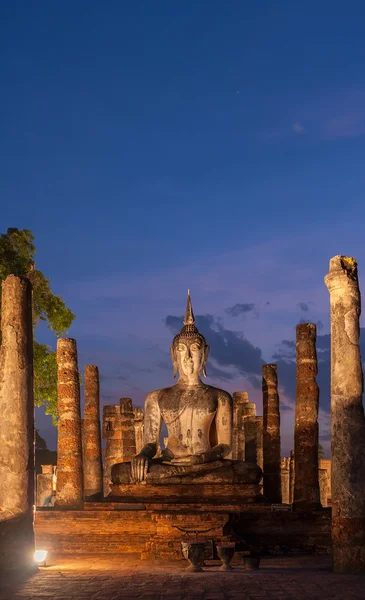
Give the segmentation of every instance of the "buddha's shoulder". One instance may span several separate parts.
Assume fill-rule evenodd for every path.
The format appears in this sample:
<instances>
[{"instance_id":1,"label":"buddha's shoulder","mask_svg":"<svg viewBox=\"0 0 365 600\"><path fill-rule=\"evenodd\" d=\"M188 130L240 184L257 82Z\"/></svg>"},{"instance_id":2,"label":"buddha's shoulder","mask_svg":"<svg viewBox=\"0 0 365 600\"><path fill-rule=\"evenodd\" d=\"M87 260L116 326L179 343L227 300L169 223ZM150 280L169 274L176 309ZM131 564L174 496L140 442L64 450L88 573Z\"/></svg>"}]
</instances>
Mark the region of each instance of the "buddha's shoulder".
<instances>
[{"instance_id":1,"label":"buddha's shoulder","mask_svg":"<svg viewBox=\"0 0 365 600\"><path fill-rule=\"evenodd\" d=\"M168 387L155 390L149 393L146 397L146 401L150 399L151 400L158 400L162 397L176 394L176 386L172 386Z\"/></svg>"},{"instance_id":2,"label":"buddha's shoulder","mask_svg":"<svg viewBox=\"0 0 365 600\"><path fill-rule=\"evenodd\" d=\"M217 398L220 399L225 400L229 402L232 402L232 398L230 394L226 391L219 388L213 387L214 386L209 386L212 391Z\"/></svg>"}]
</instances>

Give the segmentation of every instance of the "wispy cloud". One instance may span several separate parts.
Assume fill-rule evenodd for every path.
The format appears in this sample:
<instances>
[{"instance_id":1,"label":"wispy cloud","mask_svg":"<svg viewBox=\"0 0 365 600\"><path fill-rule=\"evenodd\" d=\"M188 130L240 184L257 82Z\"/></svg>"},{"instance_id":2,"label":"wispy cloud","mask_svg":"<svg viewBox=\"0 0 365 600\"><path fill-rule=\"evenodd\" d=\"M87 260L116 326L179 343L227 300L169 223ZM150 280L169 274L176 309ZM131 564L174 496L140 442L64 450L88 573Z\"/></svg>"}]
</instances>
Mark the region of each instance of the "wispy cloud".
<instances>
[{"instance_id":1,"label":"wispy cloud","mask_svg":"<svg viewBox=\"0 0 365 600\"><path fill-rule=\"evenodd\" d=\"M303 125L299 122L294 122L292 126L292 130L294 133L299 135L304 133L305 130Z\"/></svg>"},{"instance_id":2,"label":"wispy cloud","mask_svg":"<svg viewBox=\"0 0 365 600\"><path fill-rule=\"evenodd\" d=\"M362 112L343 114L332 118L328 120L324 127L325 136L331 139L339 138L360 136L365 134L365 107Z\"/></svg>"}]
</instances>

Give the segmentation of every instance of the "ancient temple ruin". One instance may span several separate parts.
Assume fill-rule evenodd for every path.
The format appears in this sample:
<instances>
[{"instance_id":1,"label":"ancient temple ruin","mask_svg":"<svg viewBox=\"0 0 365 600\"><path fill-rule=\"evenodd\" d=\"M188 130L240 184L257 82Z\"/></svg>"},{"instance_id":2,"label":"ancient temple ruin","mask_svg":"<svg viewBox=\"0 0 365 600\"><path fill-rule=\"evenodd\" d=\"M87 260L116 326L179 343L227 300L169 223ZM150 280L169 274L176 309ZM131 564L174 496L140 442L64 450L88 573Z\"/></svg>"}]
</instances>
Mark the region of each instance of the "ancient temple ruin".
<instances>
[{"instance_id":1,"label":"ancient temple ruin","mask_svg":"<svg viewBox=\"0 0 365 600\"><path fill-rule=\"evenodd\" d=\"M296 403L293 451L286 457L281 456L280 421L280 374L275 364L263 364L262 372L263 415L256 415L256 406L245 391L236 391L232 395L205 382L209 345L197 327L189 294L182 329L173 339L171 348L172 372L178 378L176 384L148 394L143 408L134 406L131 398L122 397L114 404L104 406L101 424L99 372L96 365L85 367L85 408L81 416L79 370L76 341L70 338L59 338L57 346L59 413L57 471L50 465L43 465L34 497L32 463L34 420L32 385L32 340L30 286L27 281L11 276L3 283L0 407L7 417L8 429L0 425L0 438L9 442L1 446L0 475L9 489L0 491L0 528L16 527L11 511L24 526L26 543L34 547L33 528L33 502L37 507L34 526L36 545L50 551L66 553L115 553L138 554L142 559L152 557L181 558L181 541L192 531L196 539L204 541L208 557L217 543L232 540L238 544L259 545L262 551L304 550L330 552L333 544L334 567L336 571L365 571L363 533L360 526L364 511L362 471L365 459L361 361L358 346L360 299L355 260L344 257L334 257L326 280L331 300L332 390L332 461L318 458L318 419L319 391L317 383L316 329L314 324L298 324L296 347ZM15 454L13 440L9 436L9 423L22 431ZM161 447L161 427L164 422L168 432ZM15 390L11 408L9 404L10 390Z\"/></svg>"}]
</instances>

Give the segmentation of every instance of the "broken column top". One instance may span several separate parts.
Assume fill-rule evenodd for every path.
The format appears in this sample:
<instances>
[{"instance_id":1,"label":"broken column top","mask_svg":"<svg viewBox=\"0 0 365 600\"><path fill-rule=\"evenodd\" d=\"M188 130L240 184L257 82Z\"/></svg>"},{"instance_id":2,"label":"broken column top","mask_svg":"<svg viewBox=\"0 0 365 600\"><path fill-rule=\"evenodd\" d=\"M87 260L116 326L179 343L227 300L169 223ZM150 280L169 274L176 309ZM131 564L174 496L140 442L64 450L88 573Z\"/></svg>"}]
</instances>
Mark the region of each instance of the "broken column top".
<instances>
[{"instance_id":1,"label":"broken column top","mask_svg":"<svg viewBox=\"0 0 365 600\"><path fill-rule=\"evenodd\" d=\"M301 323L296 326L296 332L297 340L301 338L315 337L316 335L316 325L313 323Z\"/></svg>"},{"instance_id":2,"label":"broken column top","mask_svg":"<svg viewBox=\"0 0 365 600\"><path fill-rule=\"evenodd\" d=\"M265 364L262 366L262 370L263 378L269 381L277 382L277 364L273 363L268 363L270 364Z\"/></svg>"},{"instance_id":3,"label":"broken column top","mask_svg":"<svg viewBox=\"0 0 365 600\"><path fill-rule=\"evenodd\" d=\"M133 408L132 399L130 398L120 398L120 410L121 414L128 413L133 413Z\"/></svg>"},{"instance_id":4,"label":"broken column top","mask_svg":"<svg viewBox=\"0 0 365 600\"><path fill-rule=\"evenodd\" d=\"M107 405L103 406L103 414L104 418L107 417L112 416L116 416L120 414L120 409L119 405Z\"/></svg>"},{"instance_id":5,"label":"broken column top","mask_svg":"<svg viewBox=\"0 0 365 600\"><path fill-rule=\"evenodd\" d=\"M358 285L358 272L356 259L352 257L341 255L337 255L329 260L329 272L324 279L328 288L338 287L342 285Z\"/></svg>"},{"instance_id":6,"label":"broken column top","mask_svg":"<svg viewBox=\"0 0 365 600\"><path fill-rule=\"evenodd\" d=\"M98 376L99 374L99 370L97 366L95 365L86 365L85 368L85 376L87 375L91 375Z\"/></svg>"},{"instance_id":7,"label":"broken column top","mask_svg":"<svg viewBox=\"0 0 365 600\"><path fill-rule=\"evenodd\" d=\"M247 402L244 407L244 411L243 413L244 417L256 417L256 404L253 402Z\"/></svg>"},{"instance_id":8,"label":"broken column top","mask_svg":"<svg viewBox=\"0 0 365 600\"><path fill-rule=\"evenodd\" d=\"M63 364L69 362L69 361L73 363L77 360L77 349L76 340L72 338L58 338L57 343L57 359L58 363L62 362Z\"/></svg>"},{"instance_id":9,"label":"broken column top","mask_svg":"<svg viewBox=\"0 0 365 600\"><path fill-rule=\"evenodd\" d=\"M134 407L136 408L133 408L133 412L135 421L138 421L143 420L144 416L143 408L138 407Z\"/></svg>"},{"instance_id":10,"label":"broken column top","mask_svg":"<svg viewBox=\"0 0 365 600\"><path fill-rule=\"evenodd\" d=\"M233 401L241 404L248 403L249 398L248 397L248 392L238 391L237 392L233 392L232 398L233 396Z\"/></svg>"}]
</instances>

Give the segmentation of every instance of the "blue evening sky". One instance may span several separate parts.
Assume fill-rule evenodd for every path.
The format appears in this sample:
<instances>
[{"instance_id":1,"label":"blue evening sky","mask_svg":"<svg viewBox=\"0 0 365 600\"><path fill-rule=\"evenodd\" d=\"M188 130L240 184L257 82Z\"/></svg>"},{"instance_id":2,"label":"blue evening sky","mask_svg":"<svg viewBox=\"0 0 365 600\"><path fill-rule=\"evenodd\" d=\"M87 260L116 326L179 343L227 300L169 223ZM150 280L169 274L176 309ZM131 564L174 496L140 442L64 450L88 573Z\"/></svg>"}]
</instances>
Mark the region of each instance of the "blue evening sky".
<instances>
[{"instance_id":1,"label":"blue evening sky","mask_svg":"<svg viewBox=\"0 0 365 600\"><path fill-rule=\"evenodd\" d=\"M359 0L314 2L218 0L71 1L7 0L0 5L0 164L1 232L9 227L30 228L36 236L37 266L51 278L53 290L61 295L78 316L69 333L78 340L80 365L98 363L102 374L102 404L117 403L119 396L130 395L139 406L149 390L172 383L167 357L174 319L182 315L187 287L191 288L195 313L201 316L201 327L216 340L217 356L213 355L210 382L230 390L248 389L260 409L259 373L262 360L271 361L286 340L294 340L296 323L302 318L320 323L318 332L324 339L328 331L328 294L323 282L331 255L352 254L359 260L360 278L365 266L364 234L365 132L365 3ZM282 366L283 453L291 449L293 383L286 371L289 359ZM49 420L37 411L38 425L52 447L55 439ZM321 423L324 440L328 425L328 398L323 396ZM256 366L250 362L256 348L260 355ZM54 346L52 337L43 332L40 338ZM225 311L237 304L247 307L240 311Z\"/></svg>"}]
</instances>

